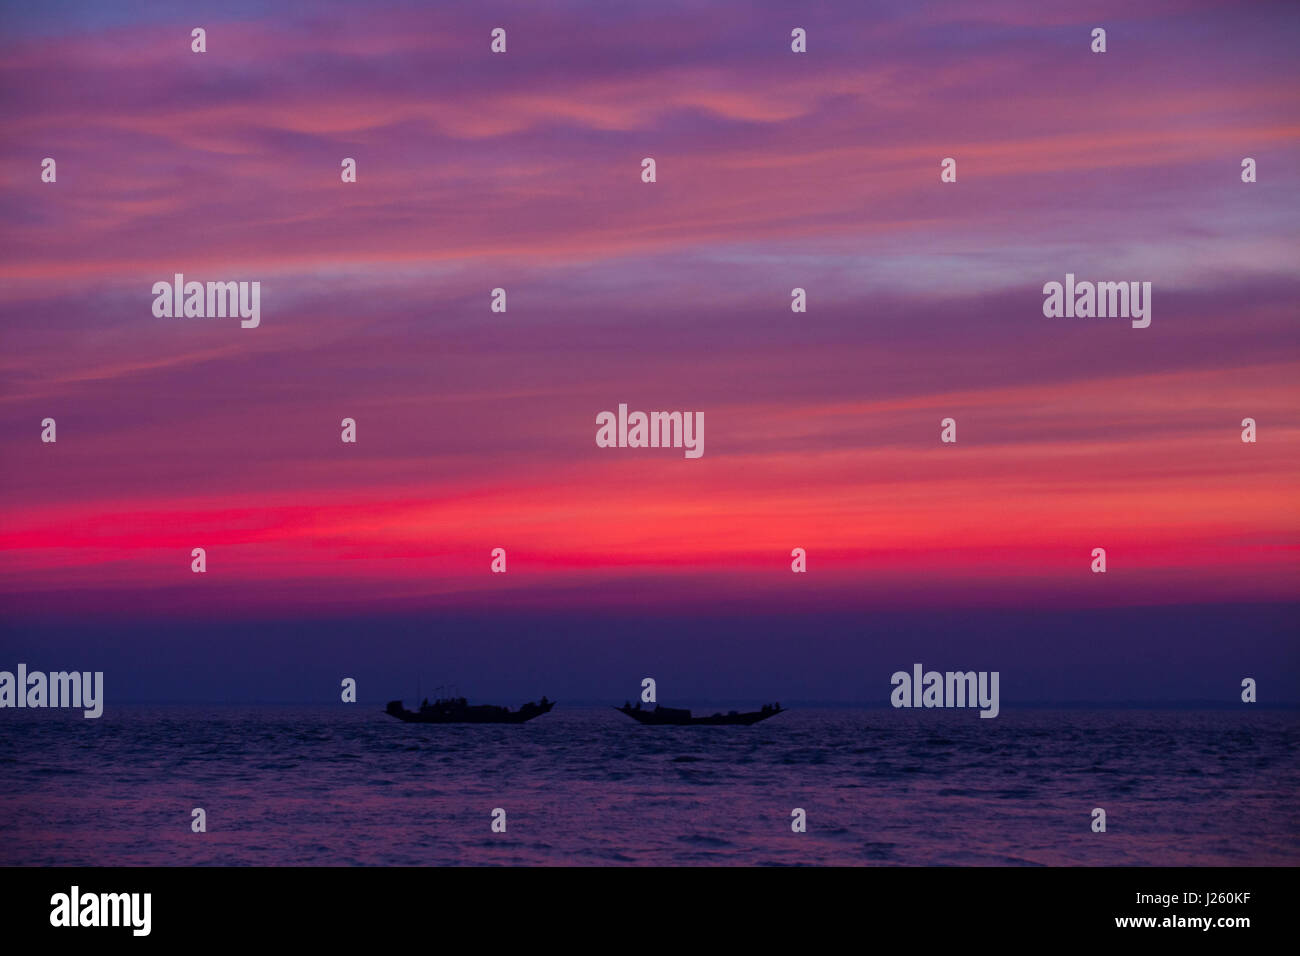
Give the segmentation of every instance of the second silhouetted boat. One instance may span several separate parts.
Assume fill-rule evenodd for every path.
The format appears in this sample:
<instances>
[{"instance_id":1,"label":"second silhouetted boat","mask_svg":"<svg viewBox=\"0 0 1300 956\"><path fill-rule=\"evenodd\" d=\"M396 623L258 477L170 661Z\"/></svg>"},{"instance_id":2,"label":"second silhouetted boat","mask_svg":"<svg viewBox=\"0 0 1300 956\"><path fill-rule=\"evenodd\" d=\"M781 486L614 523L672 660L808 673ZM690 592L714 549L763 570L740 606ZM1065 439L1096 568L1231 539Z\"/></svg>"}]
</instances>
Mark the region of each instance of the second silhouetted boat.
<instances>
[{"instance_id":1,"label":"second silhouetted boat","mask_svg":"<svg viewBox=\"0 0 1300 956\"><path fill-rule=\"evenodd\" d=\"M740 712L733 710L726 714L718 713L708 716L694 717L689 709L668 708L657 705L652 709L642 709L639 702L635 707L627 703L616 709L642 724L682 726L691 725L751 725L785 711L779 703L763 706L761 710L750 712Z\"/></svg>"},{"instance_id":2,"label":"second silhouetted boat","mask_svg":"<svg viewBox=\"0 0 1300 956\"><path fill-rule=\"evenodd\" d=\"M405 722L436 723L522 723L549 712L555 704L544 696L540 703L530 702L513 711L507 707L492 705L469 705L464 697L440 699L430 704L426 698L417 712L403 708L401 700L389 701L385 713Z\"/></svg>"}]
</instances>

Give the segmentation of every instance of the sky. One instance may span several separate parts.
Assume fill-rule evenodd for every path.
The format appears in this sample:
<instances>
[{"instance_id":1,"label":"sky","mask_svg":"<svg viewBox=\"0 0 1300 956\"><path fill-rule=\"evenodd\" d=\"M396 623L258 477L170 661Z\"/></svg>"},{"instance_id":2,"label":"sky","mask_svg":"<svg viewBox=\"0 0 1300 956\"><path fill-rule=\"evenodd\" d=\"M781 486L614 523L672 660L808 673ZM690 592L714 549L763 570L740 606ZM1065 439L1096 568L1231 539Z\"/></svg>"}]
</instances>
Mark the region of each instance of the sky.
<instances>
[{"instance_id":1,"label":"sky","mask_svg":"<svg viewBox=\"0 0 1300 956\"><path fill-rule=\"evenodd\" d=\"M0 667L102 669L123 700L331 700L348 674L371 701L454 680L467 693L624 700L652 673L666 697L884 701L897 668L1001 670L1003 701L1235 700L1242 676L1259 679L1262 701L1300 702L1296 586L1300 576L1300 358L1296 330L1300 145L1300 7L1176 2L1063 4L994 3L341 4L5 3L0 50ZM180 272L190 281L260 281L262 322L154 316L152 286ZM618 408L702 411L706 450L598 448L595 415ZM1077 279L1151 282L1152 322L1044 317L1042 285ZM940 183L942 158L957 159L957 183ZM507 53L489 51L492 28L507 29ZM808 53L790 52L793 27L807 30ZM340 182L342 158L356 158L357 183ZM807 549L807 574L790 572L794 547ZM207 53L190 52L193 27L207 30ZM207 573L190 572L192 548L206 549ZM957 420L957 443L938 440L945 417ZM1256 159L1258 182L1241 182L1242 158ZM1244 417L1257 420L1258 442L1240 441ZM1107 573L1090 572L1095 547L1107 549ZM496 547L507 550L507 574L489 571ZM794 287L807 290L807 313L790 311ZM57 160L57 182L41 182L42 158ZM1107 52L1089 51L1096 26L1107 29ZM57 443L41 442L43 418L57 420ZM656 159L656 183L641 182L642 158ZM339 440L345 417L357 421L357 443ZM507 312L489 311L496 287L507 289Z\"/></svg>"}]
</instances>

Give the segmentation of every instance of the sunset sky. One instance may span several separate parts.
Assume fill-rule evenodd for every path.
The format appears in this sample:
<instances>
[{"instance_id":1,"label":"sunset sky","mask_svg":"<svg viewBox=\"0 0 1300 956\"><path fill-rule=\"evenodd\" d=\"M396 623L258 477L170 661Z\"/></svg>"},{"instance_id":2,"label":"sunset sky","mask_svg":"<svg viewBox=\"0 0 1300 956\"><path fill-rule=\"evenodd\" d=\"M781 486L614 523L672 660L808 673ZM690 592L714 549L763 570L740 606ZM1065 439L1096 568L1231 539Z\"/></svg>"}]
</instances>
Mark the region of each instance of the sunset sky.
<instances>
[{"instance_id":1,"label":"sunset sky","mask_svg":"<svg viewBox=\"0 0 1300 956\"><path fill-rule=\"evenodd\" d=\"M340 676L357 676L370 702L452 679L468 692L626 699L644 674L661 673L681 694L884 701L899 666L1002 670L1004 700L1231 699L1243 675L1259 679L1262 700L1300 700L1296 596L1300 573L1300 242L1300 10L1294 3L897 3L414 4L234 3L183 11L170 2L5 4L0 48L0 667L104 669L109 693L132 699L330 700ZM180 272L190 281L260 280L261 327L223 318L154 318L151 286ZM706 451L597 448L595 415L618 408L703 411ZM1077 279L1152 282L1152 320L1044 318L1042 285ZM808 574L790 573L791 548L808 550ZM489 573L492 548L507 549L508 574ZM342 157L357 159L358 183L339 182ZM207 549L207 574L190 573L191 548ZM789 51L794 26L807 29L808 54ZM959 442L939 443L940 419L952 416ZM1092 548L1107 549L1108 573L1090 573ZM492 288L507 289L508 312L489 312ZM939 182L942 158L957 159L957 183ZM791 313L791 288L807 289L808 312ZM207 29L207 53L190 52L192 27ZM496 26L509 33L505 56L488 50ZM1258 161L1258 183L1241 183L1242 158ZM357 444L340 442L342 418L357 420ZM1095 26L1107 29L1107 53L1088 50ZM57 160L57 183L40 182L42 158ZM44 417L57 420L57 444L39 440ZM1258 443L1241 442L1242 418L1258 422ZM657 183L640 182L645 156L657 159Z\"/></svg>"}]
</instances>

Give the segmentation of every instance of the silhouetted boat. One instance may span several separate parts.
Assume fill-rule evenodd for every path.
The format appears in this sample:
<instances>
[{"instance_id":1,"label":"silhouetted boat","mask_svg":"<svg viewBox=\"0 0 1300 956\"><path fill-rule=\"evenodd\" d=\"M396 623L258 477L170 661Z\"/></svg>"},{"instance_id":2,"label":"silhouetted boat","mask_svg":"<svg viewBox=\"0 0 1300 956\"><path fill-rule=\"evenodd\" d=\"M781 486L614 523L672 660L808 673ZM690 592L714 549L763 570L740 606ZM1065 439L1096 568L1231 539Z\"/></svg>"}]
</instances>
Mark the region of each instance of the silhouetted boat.
<instances>
[{"instance_id":1,"label":"silhouetted boat","mask_svg":"<svg viewBox=\"0 0 1300 956\"><path fill-rule=\"evenodd\" d=\"M432 723L522 723L549 712L555 704L544 696L540 704L531 701L512 712L508 707L491 705L469 705L465 698L438 699L430 705L427 698L416 712L403 708L401 700L389 701L385 713L405 722Z\"/></svg>"},{"instance_id":2,"label":"silhouetted boat","mask_svg":"<svg viewBox=\"0 0 1300 956\"><path fill-rule=\"evenodd\" d=\"M751 725L785 711L779 704L765 705L758 711L741 713L733 710L726 714L716 713L710 716L693 717L689 709L668 708L656 705L653 710L641 708L639 704L635 707L626 704L615 709L643 724L660 725Z\"/></svg>"}]
</instances>

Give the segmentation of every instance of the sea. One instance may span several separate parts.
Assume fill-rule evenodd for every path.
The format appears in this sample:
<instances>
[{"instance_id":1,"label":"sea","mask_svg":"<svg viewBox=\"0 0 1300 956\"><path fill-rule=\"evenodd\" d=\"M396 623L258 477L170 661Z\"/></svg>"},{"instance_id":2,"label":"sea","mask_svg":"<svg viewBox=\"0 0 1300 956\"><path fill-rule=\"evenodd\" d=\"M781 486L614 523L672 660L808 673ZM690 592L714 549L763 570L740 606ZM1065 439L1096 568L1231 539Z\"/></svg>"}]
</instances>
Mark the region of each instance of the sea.
<instances>
[{"instance_id":1,"label":"sea","mask_svg":"<svg viewBox=\"0 0 1300 956\"><path fill-rule=\"evenodd\" d=\"M424 725L400 723L370 704L324 706L116 706L95 720L70 711L6 711L0 722L0 865L240 865L850 866L1295 865L1300 862L1300 712L1283 710L1005 710L993 720L965 711L797 707L752 727L646 727L606 706L564 706L523 725ZM1105 832L1094 832L1094 809L1105 810ZM206 832L194 832L195 808L203 809ZM795 832L800 809L807 830Z\"/></svg>"}]
</instances>

